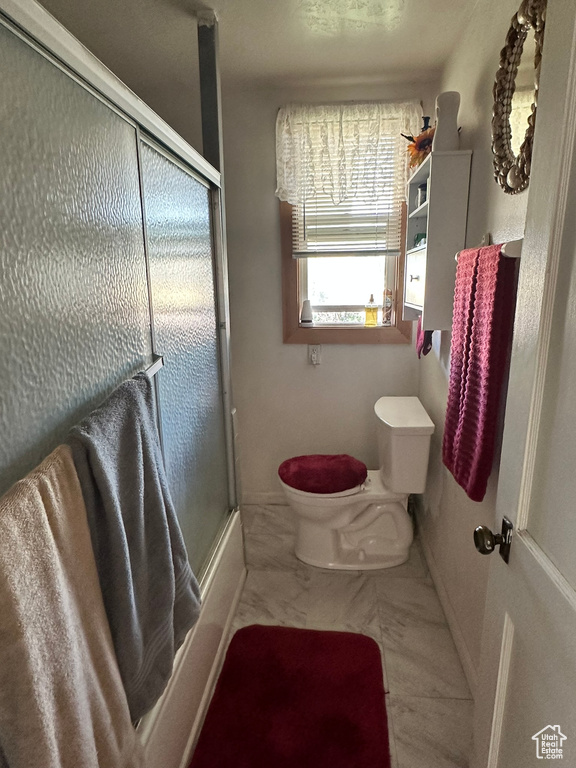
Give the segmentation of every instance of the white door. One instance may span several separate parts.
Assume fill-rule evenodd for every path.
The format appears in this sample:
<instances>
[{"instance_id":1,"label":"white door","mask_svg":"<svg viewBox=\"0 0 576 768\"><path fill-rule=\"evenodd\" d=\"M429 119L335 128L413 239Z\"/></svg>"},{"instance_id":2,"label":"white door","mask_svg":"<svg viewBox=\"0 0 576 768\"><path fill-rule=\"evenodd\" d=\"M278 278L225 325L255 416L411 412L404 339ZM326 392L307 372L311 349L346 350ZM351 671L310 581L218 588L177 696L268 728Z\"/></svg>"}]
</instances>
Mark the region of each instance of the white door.
<instances>
[{"instance_id":1,"label":"white door","mask_svg":"<svg viewBox=\"0 0 576 768\"><path fill-rule=\"evenodd\" d=\"M532 768L553 760L556 765L576 768L576 151L576 51L575 36L576 4L571 0L550 1L545 36L536 137L520 281L497 504L498 520L506 516L515 524L508 566L493 552L485 614L482 659L476 708L474 768Z\"/></svg>"}]
</instances>

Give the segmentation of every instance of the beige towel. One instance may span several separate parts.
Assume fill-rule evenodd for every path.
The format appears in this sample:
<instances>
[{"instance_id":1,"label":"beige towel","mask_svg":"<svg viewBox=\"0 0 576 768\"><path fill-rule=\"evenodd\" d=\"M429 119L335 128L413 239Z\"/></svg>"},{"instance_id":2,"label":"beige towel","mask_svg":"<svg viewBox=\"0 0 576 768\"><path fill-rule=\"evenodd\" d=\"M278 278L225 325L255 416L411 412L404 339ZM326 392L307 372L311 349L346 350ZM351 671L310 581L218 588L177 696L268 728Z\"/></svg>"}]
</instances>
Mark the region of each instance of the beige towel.
<instances>
[{"instance_id":1,"label":"beige towel","mask_svg":"<svg viewBox=\"0 0 576 768\"><path fill-rule=\"evenodd\" d=\"M61 445L37 469L15 485L0 501L0 753L11 768L141 768L144 764L142 749L131 723L104 610L87 523L86 510L69 448Z\"/></svg>"}]
</instances>

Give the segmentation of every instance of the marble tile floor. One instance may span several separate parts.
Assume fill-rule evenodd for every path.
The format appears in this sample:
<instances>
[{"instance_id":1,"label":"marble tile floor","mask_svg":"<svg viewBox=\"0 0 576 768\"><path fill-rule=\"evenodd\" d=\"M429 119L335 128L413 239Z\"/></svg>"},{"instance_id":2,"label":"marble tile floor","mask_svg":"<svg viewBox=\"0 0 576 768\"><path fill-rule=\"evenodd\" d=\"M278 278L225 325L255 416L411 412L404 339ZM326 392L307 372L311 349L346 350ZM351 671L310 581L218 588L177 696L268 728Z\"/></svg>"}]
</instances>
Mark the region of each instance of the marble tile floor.
<instances>
[{"instance_id":1,"label":"marble tile floor","mask_svg":"<svg viewBox=\"0 0 576 768\"><path fill-rule=\"evenodd\" d=\"M396 568L364 572L324 570L305 565L296 559L293 551L294 533L288 508L280 505L261 506L251 505L242 509L248 576L230 632L253 623L356 632L369 635L379 644L382 655L392 762L392 768L467 768L471 742L472 698L417 538L412 546L409 561Z\"/></svg>"}]
</instances>

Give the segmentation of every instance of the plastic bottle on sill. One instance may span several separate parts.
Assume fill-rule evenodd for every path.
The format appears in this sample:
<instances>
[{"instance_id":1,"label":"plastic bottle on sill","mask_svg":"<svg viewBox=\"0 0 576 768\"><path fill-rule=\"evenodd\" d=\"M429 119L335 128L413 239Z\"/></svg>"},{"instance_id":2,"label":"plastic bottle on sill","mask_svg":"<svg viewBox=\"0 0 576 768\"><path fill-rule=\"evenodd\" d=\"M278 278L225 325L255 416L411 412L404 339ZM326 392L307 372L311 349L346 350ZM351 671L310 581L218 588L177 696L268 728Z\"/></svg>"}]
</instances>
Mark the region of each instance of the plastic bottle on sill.
<instances>
[{"instance_id":1,"label":"plastic bottle on sill","mask_svg":"<svg viewBox=\"0 0 576 768\"><path fill-rule=\"evenodd\" d=\"M382 326L390 326L392 317L392 291L388 289L384 291L383 300Z\"/></svg>"},{"instance_id":2,"label":"plastic bottle on sill","mask_svg":"<svg viewBox=\"0 0 576 768\"><path fill-rule=\"evenodd\" d=\"M374 297L371 293L369 302L365 306L365 327L377 327L378 311L378 305L374 301Z\"/></svg>"}]
</instances>

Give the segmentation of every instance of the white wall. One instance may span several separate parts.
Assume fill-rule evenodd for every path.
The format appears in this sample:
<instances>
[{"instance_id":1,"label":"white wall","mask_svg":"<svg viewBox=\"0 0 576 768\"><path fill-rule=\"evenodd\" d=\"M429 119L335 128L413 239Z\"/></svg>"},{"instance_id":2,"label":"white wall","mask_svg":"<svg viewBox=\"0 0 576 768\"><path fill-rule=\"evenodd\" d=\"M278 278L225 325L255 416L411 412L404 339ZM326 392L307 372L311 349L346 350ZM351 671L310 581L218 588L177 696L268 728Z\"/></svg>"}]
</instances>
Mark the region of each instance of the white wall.
<instances>
[{"instance_id":1,"label":"white wall","mask_svg":"<svg viewBox=\"0 0 576 768\"><path fill-rule=\"evenodd\" d=\"M350 453L375 468L377 457L373 404L382 395L416 395L418 387L418 361L412 345L323 345L321 366L308 365L306 345L283 344L281 264L278 201L275 195L275 121L278 108L289 101L323 101L371 99L420 98L436 93L436 85L422 83L412 87L316 88L225 90L223 96L225 172L232 339L232 361L234 400L238 413L243 501L281 500L276 471L280 462L291 456L310 453Z\"/></svg>"},{"instance_id":2,"label":"white wall","mask_svg":"<svg viewBox=\"0 0 576 768\"><path fill-rule=\"evenodd\" d=\"M419 396L437 426L433 441L427 491L424 497L424 511L420 518L423 536L435 566L440 588L448 599L454 634L460 641L460 651L466 658L469 673L473 674L479 662L481 633L489 563L489 559L478 554L474 548L472 534L476 525L485 524L496 530L500 530L500 523L495 520L495 498L497 479L497 465L493 471L486 496L482 503L471 502L441 462L442 433L448 388L450 332L435 332L432 352L421 361ZM477 4L469 24L447 64L442 82L442 90L458 90L461 94L459 123L462 127L460 148L473 150L467 236L467 247L479 244L484 233L489 232L496 243L521 237L523 233L528 191L515 196L505 195L493 179L490 139L492 107L492 85L511 17L518 9L518 0L484 0Z\"/></svg>"},{"instance_id":3,"label":"white wall","mask_svg":"<svg viewBox=\"0 0 576 768\"><path fill-rule=\"evenodd\" d=\"M108 0L93 0L89 3L66 0L38 0L57 19L146 103L198 151L202 153L202 138L199 96L199 80L196 18L184 4L172 3L160 3L155 0L123 0L119 3Z\"/></svg>"}]
</instances>

